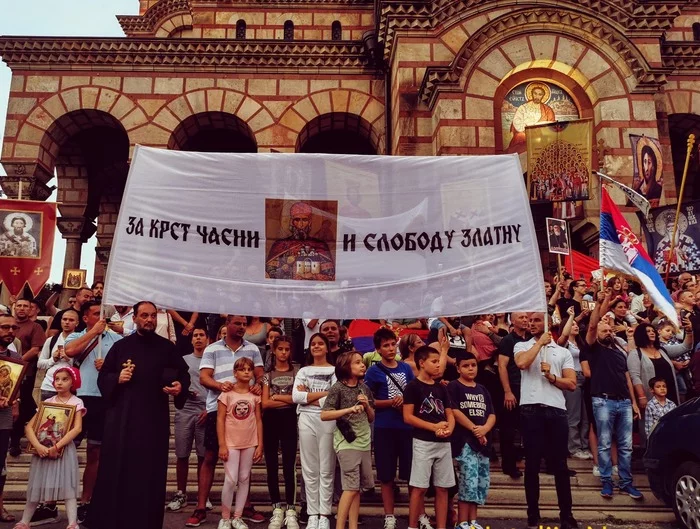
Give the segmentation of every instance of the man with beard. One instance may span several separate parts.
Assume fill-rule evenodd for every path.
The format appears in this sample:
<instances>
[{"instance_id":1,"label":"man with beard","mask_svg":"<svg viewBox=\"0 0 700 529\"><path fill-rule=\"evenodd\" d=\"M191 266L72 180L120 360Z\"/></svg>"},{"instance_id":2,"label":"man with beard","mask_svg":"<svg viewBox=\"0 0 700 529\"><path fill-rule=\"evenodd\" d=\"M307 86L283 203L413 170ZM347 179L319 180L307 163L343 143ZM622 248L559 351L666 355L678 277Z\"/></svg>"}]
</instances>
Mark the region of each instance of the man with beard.
<instances>
[{"instance_id":1,"label":"man with beard","mask_svg":"<svg viewBox=\"0 0 700 529\"><path fill-rule=\"evenodd\" d=\"M521 414L521 430L524 443L526 463L524 480L527 505L528 528L539 527L540 521L539 498L540 494L539 475L541 460L546 457L547 462L555 477L555 485L560 512L560 529L570 529L579 527L572 514L572 498L569 471L567 466L568 444L568 424L564 391L573 391L576 386L576 374L571 352L553 342L551 333L544 330L544 313L528 313L531 337L530 341L517 343L514 348L514 360L522 375L520 402Z\"/></svg>"},{"instance_id":2,"label":"man with beard","mask_svg":"<svg viewBox=\"0 0 700 529\"><path fill-rule=\"evenodd\" d=\"M317 238L309 237L312 224L312 207L303 202L296 202L290 209L290 222L289 229L292 236L276 241L271 247L267 257L266 266L266 277L274 279L292 279L330 281L335 279L335 270L333 257L326 242Z\"/></svg>"},{"instance_id":3,"label":"man with beard","mask_svg":"<svg viewBox=\"0 0 700 529\"><path fill-rule=\"evenodd\" d=\"M520 412L519 406L521 382L521 373L513 358L514 349L516 344L530 340L528 315L524 312L513 312L511 316L512 331L502 339L498 346L499 350L498 365L499 376L504 392L504 398L502 407L496 402L502 462L502 472L515 479L520 478L523 473L515 467L517 459L515 441L515 433L517 429Z\"/></svg>"},{"instance_id":4,"label":"man with beard","mask_svg":"<svg viewBox=\"0 0 700 529\"><path fill-rule=\"evenodd\" d=\"M133 306L136 332L114 344L105 360L98 377L98 385L107 407L106 417L97 480L86 525L94 529L151 529L163 527L170 429L169 396L173 395L176 408L182 409L189 395L189 382L188 365L177 352L174 344L156 334L157 308L152 302L142 301Z\"/></svg>"},{"instance_id":5,"label":"man with beard","mask_svg":"<svg viewBox=\"0 0 700 529\"><path fill-rule=\"evenodd\" d=\"M613 494L611 448L613 437L617 444L619 479L618 490L637 500L643 499L643 495L632 484L631 465L633 442L633 419L641 417L627 364L627 353L619 347L614 338L614 332L610 325L599 320L601 313L606 313L611 301L612 289L608 288L604 293L598 293L598 301L592 312L586 340L589 347L581 352L580 361L589 363L591 372L590 387L594 415L598 437L598 465L602 481L601 497L612 498ZM629 354L638 354L634 350Z\"/></svg>"}]
</instances>

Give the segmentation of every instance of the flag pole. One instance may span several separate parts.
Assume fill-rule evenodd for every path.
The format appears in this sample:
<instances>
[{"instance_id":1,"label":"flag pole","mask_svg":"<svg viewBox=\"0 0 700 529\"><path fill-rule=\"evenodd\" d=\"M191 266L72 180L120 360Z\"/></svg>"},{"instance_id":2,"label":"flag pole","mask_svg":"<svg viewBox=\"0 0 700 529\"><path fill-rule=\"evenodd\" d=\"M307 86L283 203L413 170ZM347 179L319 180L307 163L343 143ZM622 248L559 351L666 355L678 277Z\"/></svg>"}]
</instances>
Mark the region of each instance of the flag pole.
<instances>
[{"instance_id":1,"label":"flag pole","mask_svg":"<svg viewBox=\"0 0 700 529\"><path fill-rule=\"evenodd\" d=\"M672 234L670 251L666 267L665 279L664 282L668 284L671 262L676 244L676 237L679 217L681 208L688 169L690 157L695 140L695 135L691 133L688 137L687 142L687 150L679 195L677 201L677 205L676 212Z\"/></svg>"}]
</instances>

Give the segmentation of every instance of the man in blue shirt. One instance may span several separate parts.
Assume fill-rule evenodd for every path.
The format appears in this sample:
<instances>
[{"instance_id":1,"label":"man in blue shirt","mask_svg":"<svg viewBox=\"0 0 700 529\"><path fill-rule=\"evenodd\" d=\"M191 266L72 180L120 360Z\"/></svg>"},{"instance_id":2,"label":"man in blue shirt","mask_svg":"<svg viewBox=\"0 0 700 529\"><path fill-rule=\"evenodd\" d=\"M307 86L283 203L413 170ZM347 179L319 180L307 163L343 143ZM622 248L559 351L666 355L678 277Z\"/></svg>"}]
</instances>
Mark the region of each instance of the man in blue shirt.
<instances>
[{"instance_id":1,"label":"man in blue shirt","mask_svg":"<svg viewBox=\"0 0 700 529\"><path fill-rule=\"evenodd\" d=\"M83 428L78 440L87 437L87 451L86 466L83 477L83 488L81 502L78 511L78 523L82 523L87 513L87 507L91 499L97 475L105 418L105 405L97 384L98 373L111 348L122 336L106 328L106 319L100 319L100 303L88 302L81 306L81 319L86 326L85 330L68 335L65 342L65 354L73 359L73 366L79 368L81 377L81 385L76 394L82 399L87 411L83 421Z\"/></svg>"}]
</instances>

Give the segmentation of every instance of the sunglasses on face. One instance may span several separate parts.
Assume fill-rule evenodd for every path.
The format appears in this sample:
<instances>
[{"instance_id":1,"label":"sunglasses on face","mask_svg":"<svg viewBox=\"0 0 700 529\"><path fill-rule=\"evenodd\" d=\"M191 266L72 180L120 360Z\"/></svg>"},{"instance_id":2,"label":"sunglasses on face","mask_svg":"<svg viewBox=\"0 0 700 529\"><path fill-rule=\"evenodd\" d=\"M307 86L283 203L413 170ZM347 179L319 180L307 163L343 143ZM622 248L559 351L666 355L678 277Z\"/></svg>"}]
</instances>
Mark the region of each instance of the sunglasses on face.
<instances>
[{"instance_id":1,"label":"sunglasses on face","mask_svg":"<svg viewBox=\"0 0 700 529\"><path fill-rule=\"evenodd\" d=\"M19 326L17 325L12 325L7 324L3 325L0 325L0 329L4 331L11 330L15 331L19 329Z\"/></svg>"}]
</instances>

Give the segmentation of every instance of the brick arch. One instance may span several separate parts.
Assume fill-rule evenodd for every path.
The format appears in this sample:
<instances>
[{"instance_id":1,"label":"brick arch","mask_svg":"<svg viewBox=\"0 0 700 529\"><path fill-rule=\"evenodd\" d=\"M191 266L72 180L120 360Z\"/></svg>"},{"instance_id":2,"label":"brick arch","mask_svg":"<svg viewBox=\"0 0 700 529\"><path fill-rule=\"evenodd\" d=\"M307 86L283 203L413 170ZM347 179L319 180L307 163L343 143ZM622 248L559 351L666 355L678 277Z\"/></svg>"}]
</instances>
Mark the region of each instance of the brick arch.
<instances>
[{"instance_id":1,"label":"brick arch","mask_svg":"<svg viewBox=\"0 0 700 529\"><path fill-rule=\"evenodd\" d=\"M30 112L19 131L16 142L25 145L24 152L33 155L44 168L52 174L61 142L74 133L95 126L122 129L131 140L131 132L147 122L147 116L142 107L130 98L112 89L96 86L84 86L70 88L57 93L43 101Z\"/></svg>"},{"instance_id":2,"label":"brick arch","mask_svg":"<svg viewBox=\"0 0 700 529\"><path fill-rule=\"evenodd\" d=\"M350 89L330 89L316 92L298 101L284 112L278 121L279 125L298 135L293 144L298 143L298 136L307 125L320 116L332 113L353 115L358 117L369 125L369 136L379 153L384 152L385 140L384 105L379 99L367 93Z\"/></svg>"},{"instance_id":3,"label":"brick arch","mask_svg":"<svg viewBox=\"0 0 700 529\"><path fill-rule=\"evenodd\" d=\"M249 128L259 146L260 142L258 136L263 130L272 125L275 121L268 109L256 100L242 92L229 89L215 88L207 88L190 91L175 99L162 108L151 121L151 134L158 133L158 145L166 147L172 135L180 124L194 115L212 112L229 114L243 121Z\"/></svg>"},{"instance_id":4,"label":"brick arch","mask_svg":"<svg viewBox=\"0 0 700 529\"><path fill-rule=\"evenodd\" d=\"M663 72L654 71L639 50L619 31L601 21L582 14L549 7L538 7L511 12L486 22L475 31L468 21L441 35L442 42L455 52L455 57L449 66L427 68L421 88L421 98L432 107L439 92L459 92L475 65L497 48L521 41L523 45L512 44L507 53L517 59L505 67L506 71L538 60L556 60L573 68L577 66L576 62L569 62L570 53L562 50L563 58L557 56L558 49L552 49L552 45L540 45L532 39L537 34L538 38L560 40L570 43L572 48L581 47L593 51L606 60L626 88L633 90L642 88L649 90L655 89L666 80Z\"/></svg>"},{"instance_id":5,"label":"brick arch","mask_svg":"<svg viewBox=\"0 0 700 529\"><path fill-rule=\"evenodd\" d=\"M693 114L700 115L700 90L677 89L673 88L665 87L664 94L665 112L670 115L673 114Z\"/></svg>"}]
</instances>

